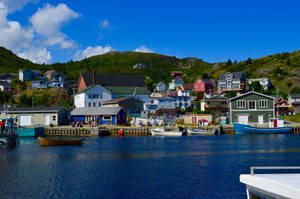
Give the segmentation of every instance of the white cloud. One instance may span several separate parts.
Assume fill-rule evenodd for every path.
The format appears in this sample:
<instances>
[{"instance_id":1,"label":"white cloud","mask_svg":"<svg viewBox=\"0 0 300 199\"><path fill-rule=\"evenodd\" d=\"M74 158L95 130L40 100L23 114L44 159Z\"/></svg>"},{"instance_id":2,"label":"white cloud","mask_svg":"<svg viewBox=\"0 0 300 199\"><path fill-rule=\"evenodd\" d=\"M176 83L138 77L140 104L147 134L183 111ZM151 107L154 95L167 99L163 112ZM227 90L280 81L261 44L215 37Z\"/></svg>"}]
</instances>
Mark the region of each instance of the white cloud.
<instances>
[{"instance_id":1,"label":"white cloud","mask_svg":"<svg viewBox=\"0 0 300 199\"><path fill-rule=\"evenodd\" d=\"M75 45L73 41L69 40L65 34L60 31L62 30L60 30L63 25L71 20L79 17L79 14L70 9L67 5L66 5L62 3L55 6L51 6L50 4L46 4L43 8L39 9L30 19L30 21L32 24L35 31L36 32L41 35L45 36L47 39L45 43L46 45L50 46L59 45L63 49L75 47Z\"/></svg>"},{"instance_id":2,"label":"white cloud","mask_svg":"<svg viewBox=\"0 0 300 199\"><path fill-rule=\"evenodd\" d=\"M101 21L101 23L100 24L103 29L105 29L109 28L110 24L108 20L104 19L106 20Z\"/></svg>"},{"instance_id":3,"label":"white cloud","mask_svg":"<svg viewBox=\"0 0 300 199\"><path fill-rule=\"evenodd\" d=\"M1 2L7 6L9 14L10 13L12 13L18 10L20 10L28 3L36 3L40 0L0 0L0 2Z\"/></svg>"},{"instance_id":4,"label":"white cloud","mask_svg":"<svg viewBox=\"0 0 300 199\"><path fill-rule=\"evenodd\" d=\"M149 53L153 53L153 51L145 46L143 45L139 47L134 50L136 52L142 52Z\"/></svg>"},{"instance_id":5,"label":"white cloud","mask_svg":"<svg viewBox=\"0 0 300 199\"><path fill-rule=\"evenodd\" d=\"M77 51L77 52L74 57L75 60L81 60L85 58L91 57L92 56L104 54L114 50L111 46L106 46L104 47L100 46L96 46L94 47L88 46L85 50L81 51Z\"/></svg>"},{"instance_id":6,"label":"white cloud","mask_svg":"<svg viewBox=\"0 0 300 199\"><path fill-rule=\"evenodd\" d=\"M27 50L25 50L17 55L19 56L19 57L31 60L32 62L41 64L45 63L46 64L50 62L52 58L51 53L45 48L37 48L33 47Z\"/></svg>"},{"instance_id":7,"label":"white cloud","mask_svg":"<svg viewBox=\"0 0 300 199\"><path fill-rule=\"evenodd\" d=\"M0 46L3 46L11 50L16 51L17 51L30 45L34 37L34 33L30 27L26 28L22 27L19 22L15 21L9 21L7 18L8 11L8 7L4 3L0 1Z\"/></svg>"}]
</instances>

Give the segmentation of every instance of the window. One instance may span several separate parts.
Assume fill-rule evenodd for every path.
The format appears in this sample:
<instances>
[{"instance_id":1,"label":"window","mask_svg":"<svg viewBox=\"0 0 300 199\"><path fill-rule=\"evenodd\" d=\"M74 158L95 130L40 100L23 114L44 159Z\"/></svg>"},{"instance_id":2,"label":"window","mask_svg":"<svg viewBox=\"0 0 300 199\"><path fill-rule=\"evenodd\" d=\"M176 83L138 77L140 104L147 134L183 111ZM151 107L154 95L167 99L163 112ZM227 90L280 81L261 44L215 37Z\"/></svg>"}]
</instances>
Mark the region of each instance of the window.
<instances>
[{"instance_id":1,"label":"window","mask_svg":"<svg viewBox=\"0 0 300 199\"><path fill-rule=\"evenodd\" d=\"M257 109L256 108L256 101L248 101L248 109L253 110Z\"/></svg>"},{"instance_id":2,"label":"window","mask_svg":"<svg viewBox=\"0 0 300 199\"><path fill-rule=\"evenodd\" d=\"M99 107L101 107L101 102L99 102Z\"/></svg>"},{"instance_id":3,"label":"window","mask_svg":"<svg viewBox=\"0 0 300 199\"><path fill-rule=\"evenodd\" d=\"M104 118L102 119L107 120L111 120L111 116L104 116Z\"/></svg>"},{"instance_id":4,"label":"window","mask_svg":"<svg viewBox=\"0 0 300 199\"><path fill-rule=\"evenodd\" d=\"M100 99L102 99L102 94L100 94Z\"/></svg>"},{"instance_id":5,"label":"window","mask_svg":"<svg viewBox=\"0 0 300 199\"><path fill-rule=\"evenodd\" d=\"M93 101L93 106L96 107L96 103L94 102Z\"/></svg>"},{"instance_id":6,"label":"window","mask_svg":"<svg viewBox=\"0 0 300 199\"><path fill-rule=\"evenodd\" d=\"M262 108L266 108L267 106L267 100L259 100L259 107Z\"/></svg>"},{"instance_id":7,"label":"window","mask_svg":"<svg viewBox=\"0 0 300 199\"><path fill-rule=\"evenodd\" d=\"M52 118L52 121L56 121L56 117L55 114Z\"/></svg>"},{"instance_id":8,"label":"window","mask_svg":"<svg viewBox=\"0 0 300 199\"><path fill-rule=\"evenodd\" d=\"M90 103L89 101L88 106L91 107L91 102Z\"/></svg>"},{"instance_id":9,"label":"window","mask_svg":"<svg viewBox=\"0 0 300 199\"><path fill-rule=\"evenodd\" d=\"M245 108L246 107L246 103L245 100L238 100L237 103L237 108Z\"/></svg>"},{"instance_id":10,"label":"window","mask_svg":"<svg viewBox=\"0 0 300 199\"><path fill-rule=\"evenodd\" d=\"M90 94L88 95L90 99L92 98L92 94Z\"/></svg>"}]
</instances>

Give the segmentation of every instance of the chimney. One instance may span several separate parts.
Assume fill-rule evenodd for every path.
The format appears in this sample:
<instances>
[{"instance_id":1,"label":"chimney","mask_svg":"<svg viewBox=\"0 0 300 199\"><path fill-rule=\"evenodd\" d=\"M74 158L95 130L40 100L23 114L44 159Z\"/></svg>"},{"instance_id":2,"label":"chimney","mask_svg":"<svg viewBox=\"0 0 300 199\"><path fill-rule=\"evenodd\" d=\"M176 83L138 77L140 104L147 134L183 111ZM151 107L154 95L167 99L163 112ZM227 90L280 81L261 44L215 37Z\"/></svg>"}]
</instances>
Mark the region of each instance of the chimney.
<instances>
[{"instance_id":1,"label":"chimney","mask_svg":"<svg viewBox=\"0 0 300 199\"><path fill-rule=\"evenodd\" d=\"M94 72L96 71L92 72L92 84L95 85L95 80L96 72Z\"/></svg>"}]
</instances>

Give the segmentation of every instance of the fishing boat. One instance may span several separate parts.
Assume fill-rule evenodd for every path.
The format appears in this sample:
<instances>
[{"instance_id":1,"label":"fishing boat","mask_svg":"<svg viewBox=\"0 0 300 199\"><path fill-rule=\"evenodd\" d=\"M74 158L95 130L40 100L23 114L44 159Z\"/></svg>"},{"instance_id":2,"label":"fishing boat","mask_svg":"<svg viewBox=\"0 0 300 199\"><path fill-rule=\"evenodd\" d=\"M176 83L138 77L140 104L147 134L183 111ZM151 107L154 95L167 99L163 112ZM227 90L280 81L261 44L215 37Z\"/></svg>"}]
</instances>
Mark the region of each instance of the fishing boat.
<instances>
[{"instance_id":1,"label":"fishing boat","mask_svg":"<svg viewBox=\"0 0 300 199\"><path fill-rule=\"evenodd\" d=\"M150 129L152 135L155 136L182 136L187 135L187 131L186 130L182 128L176 129L167 129L163 127L162 128L158 128Z\"/></svg>"},{"instance_id":2,"label":"fishing boat","mask_svg":"<svg viewBox=\"0 0 300 199\"><path fill-rule=\"evenodd\" d=\"M289 126L284 126L284 122L283 120L275 119L270 119L269 126L270 127L258 127L247 124L235 123L233 123L235 133L238 134L279 134L286 134L291 133L291 127Z\"/></svg>"},{"instance_id":3,"label":"fishing boat","mask_svg":"<svg viewBox=\"0 0 300 199\"><path fill-rule=\"evenodd\" d=\"M196 135L207 134L210 133L200 128L187 128L187 134L190 135Z\"/></svg>"},{"instance_id":4,"label":"fishing boat","mask_svg":"<svg viewBox=\"0 0 300 199\"><path fill-rule=\"evenodd\" d=\"M256 169L271 170L275 171L275 170L279 171L288 170L300 170L300 167L251 167L251 174L244 174L240 175L240 182L246 185L247 199L257 199L255 198L264 199L288 199L286 198L295 199L300 198L300 173L286 173L288 172L281 173L275 172L277 173L265 174L267 173L261 174L255 174L254 171Z\"/></svg>"},{"instance_id":5,"label":"fishing boat","mask_svg":"<svg viewBox=\"0 0 300 199\"><path fill-rule=\"evenodd\" d=\"M51 146L68 145L81 145L84 139L80 138L54 138L42 137L38 137L38 140L41 146Z\"/></svg>"}]
</instances>

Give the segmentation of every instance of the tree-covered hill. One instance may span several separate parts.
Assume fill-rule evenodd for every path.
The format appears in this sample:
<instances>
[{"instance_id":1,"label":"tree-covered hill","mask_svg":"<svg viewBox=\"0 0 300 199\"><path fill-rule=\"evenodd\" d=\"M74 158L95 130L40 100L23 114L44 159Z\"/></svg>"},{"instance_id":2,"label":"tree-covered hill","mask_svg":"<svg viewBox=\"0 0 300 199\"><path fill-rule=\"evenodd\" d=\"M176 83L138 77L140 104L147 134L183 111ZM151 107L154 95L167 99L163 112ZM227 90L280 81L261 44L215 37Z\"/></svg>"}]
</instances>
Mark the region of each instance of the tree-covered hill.
<instances>
[{"instance_id":1,"label":"tree-covered hill","mask_svg":"<svg viewBox=\"0 0 300 199\"><path fill-rule=\"evenodd\" d=\"M279 88L283 92L287 93L293 88L300 87L300 51L288 53L281 53L268 56L253 60L250 58L244 61L238 62L229 60L222 63L209 63L197 58L185 58L181 59L176 57L152 53L130 52L111 52L101 55L95 56L78 61L72 61L65 63L56 63L49 65L45 65L33 64L32 62L20 58L4 48L0 48L0 73L7 72L17 72L19 69L26 68L38 69L44 72L49 69L55 69L67 75L69 80L78 80L80 72L90 72L95 71L99 73L123 73L140 74L148 77L149 83L156 83L160 81L170 82L170 71L183 71L185 82L192 82L197 78L202 76L217 79L221 73L229 71L245 71L247 78L266 77L270 78L274 86ZM137 63L145 64L147 68L135 69L133 67Z\"/></svg>"}]
</instances>

